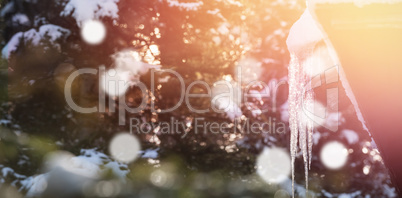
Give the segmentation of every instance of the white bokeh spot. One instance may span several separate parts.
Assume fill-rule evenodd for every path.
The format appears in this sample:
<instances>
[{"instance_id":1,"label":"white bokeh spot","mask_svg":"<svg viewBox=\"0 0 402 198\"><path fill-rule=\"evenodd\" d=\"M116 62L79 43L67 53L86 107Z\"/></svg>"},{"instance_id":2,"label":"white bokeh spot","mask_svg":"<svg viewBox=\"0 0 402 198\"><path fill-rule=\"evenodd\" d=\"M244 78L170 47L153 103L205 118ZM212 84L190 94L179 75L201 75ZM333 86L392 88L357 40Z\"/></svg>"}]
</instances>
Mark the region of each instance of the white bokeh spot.
<instances>
[{"instance_id":1,"label":"white bokeh spot","mask_svg":"<svg viewBox=\"0 0 402 198\"><path fill-rule=\"evenodd\" d=\"M335 141L333 141L323 146L320 153L320 158L323 165L329 169L333 169L334 170L342 168L346 163L348 158L348 150L342 143Z\"/></svg>"},{"instance_id":2,"label":"white bokeh spot","mask_svg":"<svg viewBox=\"0 0 402 198\"><path fill-rule=\"evenodd\" d=\"M84 41L88 43L88 44L95 45L102 43L106 36L106 28L102 22L97 20L86 20L88 21L84 21L82 27L81 31L81 35Z\"/></svg>"},{"instance_id":3,"label":"white bokeh spot","mask_svg":"<svg viewBox=\"0 0 402 198\"><path fill-rule=\"evenodd\" d=\"M268 183L280 183L286 180L289 176L291 172L291 162L289 154L284 149L276 148L265 148L263 152L258 156L257 161L257 173L262 179Z\"/></svg>"},{"instance_id":4,"label":"white bokeh spot","mask_svg":"<svg viewBox=\"0 0 402 198\"><path fill-rule=\"evenodd\" d=\"M139 141L134 135L127 133L123 133L116 135L111 141L109 146L109 150L112 157L116 160L123 163L129 163L134 161L138 156L141 149L141 146Z\"/></svg>"}]
</instances>

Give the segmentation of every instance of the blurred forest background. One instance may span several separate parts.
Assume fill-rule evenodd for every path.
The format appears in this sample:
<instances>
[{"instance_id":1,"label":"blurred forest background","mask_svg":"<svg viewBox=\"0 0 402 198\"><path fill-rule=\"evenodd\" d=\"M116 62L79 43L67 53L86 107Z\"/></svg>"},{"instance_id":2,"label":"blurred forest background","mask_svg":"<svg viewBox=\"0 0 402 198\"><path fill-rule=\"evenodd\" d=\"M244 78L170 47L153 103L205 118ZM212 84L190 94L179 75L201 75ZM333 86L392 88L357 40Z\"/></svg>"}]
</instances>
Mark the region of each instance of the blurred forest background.
<instances>
[{"instance_id":1,"label":"blurred forest background","mask_svg":"<svg viewBox=\"0 0 402 198\"><path fill-rule=\"evenodd\" d=\"M150 92L145 95L137 88L133 87L128 90L124 98L130 107L137 107L143 98L147 98L147 108L139 113L126 113L125 119L138 118L145 123L169 122L171 118L188 123L185 137L174 132L161 133L154 129L149 133L134 133L141 142L142 150L139 158L133 163L125 164L114 161L108 154L109 141L117 133L130 131L129 121L123 126L118 125L119 116L117 112L83 114L73 111L66 103L64 96L64 86L68 75L79 68L114 68L114 55L129 50L139 53L142 62L174 70L184 77L186 87L195 80L206 81L212 88L215 81L226 80L244 90L246 86L237 83L235 69L241 66L246 81L257 80L273 86L287 79L287 67L290 60L286 45L286 39L290 28L305 10L305 1L261 0L182 0L2 0L0 16L2 53L0 86L0 197L21 197L25 195L43 197L64 197L286 197L291 195L291 178L280 184L268 183L256 173L256 160L265 147L289 148L289 137L287 105L288 85L279 87L274 105L271 98L258 98L248 101L237 101L242 115L234 115L212 112L200 114L193 113L184 105L170 113L157 113L150 110L151 101L161 110L174 106L180 98L180 82L172 75L157 76L157 89L154 95ZM370 137L362 129L355 116L354 109L342 90L340 96L341 121L338 132L331 132L319 127L315 130L313 151L314 155L309 177L309 197L396 197L395 192L378 151L372 147ZM59 151L68 151L83 165L82 169L96 171L97 177L85 185L83 190L67 172L56 176L65 179L64 183L57 186L45 168L45 155ZM193 125L197 116L209 121L234 123L229 127L238 128L239 123L250 122L281 122L286 124L286 132L282 134L252 133L240 130L235 133L218 134L208 133L195 133ZM71 88L72 96L80 106L98 106L98 75L81 75ZM330 170L321 164L318 156L321 146L332 140L342 142L347 146L349 153L347 164L340 170ZM106 40L98 45L89 45L80 36L82 20L95 19L102 21L107 30ZM302 159L296 161L296 197L306 196ZM197 98L190 101L193 106L201 109L212 105L209 98ZM141 75L139 80L150 87L150 72ZM191 93L207 93L203 87L193 87ZM263 91L261 86L254 86L249 91L254 93ZM261 113L261 109L274 106L278 110ZM120 98L112 98L111 103L117 103Z\"/></svg>"}]
</instances>

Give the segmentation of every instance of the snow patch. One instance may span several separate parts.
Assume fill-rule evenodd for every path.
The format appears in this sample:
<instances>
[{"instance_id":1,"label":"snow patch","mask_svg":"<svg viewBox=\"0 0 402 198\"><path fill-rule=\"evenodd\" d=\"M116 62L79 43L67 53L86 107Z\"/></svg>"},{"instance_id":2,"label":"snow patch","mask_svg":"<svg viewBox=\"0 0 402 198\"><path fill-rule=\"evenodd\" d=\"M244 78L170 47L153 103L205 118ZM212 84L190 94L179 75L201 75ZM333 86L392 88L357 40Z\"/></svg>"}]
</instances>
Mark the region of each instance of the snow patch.
<instances>
[{"instance_id":1,"label":"snow patch","mask_svg":"<svg viewBox=\"0 0 402 198\"><path fill-rule=\"evenodd\" d=\"M28 17L24 14L18 13L19 14L15 14L12 18L12 22L17 24L24 25L29 25L30 23L30 21Z\"/></svg>"},{"instance_id":2,"label":"snow patch","mask_svg":"<svg viewBox=\"0 0 402 198\"><path fill-rule=\"evenodd\" d=\"M242 7L244 5L240 2L235 0L226 0L226 2L232 5L235 5L239 7Z\"/></svg>"},{"instance_id":3,"label":"snow patch","mask_svg":"<svg viewBox=\"0 0 402 198\"><path fill-rule=\"evenodd\" d=\"M7 14L13 12L15 8L14 7L14 1L11 2L6 4L2 10L1 8L0 16L3 17Z\"/></svg>"},{"instance_id":4,"label":"snow patch","mask_svg":"<svg viewBox=\"0 0 402 198\"><path fill-rule=\"evenodd\" d=\"M336 113L332 112L328 114L325 120L325 124L324 126L328 129L337 129L341 124L345 122L345 120L343 116L342 118L342 113L338 112Z\"/></svg>"},{"instance_id":5,"label":"snow patch","mask_svg":"<svg viewBox=\"0 0 402 198\"><path fill-rule=\"evenodd\" d=\"M358 135L355 131L346 129L342 131L342 135L346 138L349 144L354 144L358 142L359 141L359 137Z\"/></svg>"},{"instance_id":6,"label":"snow patch","mask_svg":"<svg viewBox=\"0 0 402 198\"><path fill-rule=\"evenodd\" d=\"M26 197L34 197L38 196L45 191L48 185L47 181L49 177L49 174L47 173L45 174L43 174L35 176L29 177L26 179L22 181L21 180L22 188L20 189L27 189Z\"/></svg>"},{"instance_id":7,"label":"snow patch","mask_svg":"<svg viewBox=\"0 0 402 198\"><path fill-rule=\"evenodd\" d=\"M64 9L59 15L64 16L72 15L76 20L78 26L81 26L84 21L90 20L99 19L103 17L109 17L113 19L117 19L119 10L117 4L120 0L70 0L66 5Z\"/></svg>"},{"instance_id":8,"label":"snow patch","mask_svg":"<svg viewBox=\"0 0 402 198\"><path fill-rule=\"evenodd\" d=\"M0 125L6 125L11 124L11 121L9 120L4 119L0 119Z\"/></svg>"},{"instance_id":9,"label":"snow patch","mask_svg":"<svg viewBox=\"0 0 402 198\"><path fill-rule=\"evenodd\" d=\"M212 93L211 102L213 106L213 110L218 113L226 113L226 116L232 121L242 116L242 112L240 107L242 99L241 95L242 91L240 87L233 81L222 80L214 83L214 85L212 89ZM257 113L258 115L258 112L254 112L254 114Z\"/></svg>"},{"instance_id":10,"label":"snow patch","mask_svg":"<svg viewBox=\"0 0 402 198\"><path fill-rule=\"evenodd\" d=\"M129 172L128 166L124 164L115 161L105 154L100 152L95 149L81 149L81 153L79 156L75 156L68 152L64 151L57 151L47 156L45 163L48 172L46 173L29 177L20 181L21 185L20 190L27 191L27 197L32 197L39 196L48 188L60 188L60 185L69 185L67 186L61 187L68 191L80 191L82 186L86 183L96 181L105 171L110 170L113 174L119 178L121 182L126 182L126 177ZM14 171L11 169L3 168L3 174L8 174Z\"/></svg>"},{"instance_id":11,"label":"snow patch","mask_svg":"<svg viewBox=\"0 0 402 198\"><path fill-rule=\"evenodd\" d=\"M307 8L299 19L291 28L286 42L289 52L296 54L296 56L300 57L308 51L315 46L315 44L324 39L323 35Z\"/></svg>"},{"instance_id":12,"label":"snow patch","mask_svg":"<svg viewBox=\"0 0 402 198\"><path fill-rule=\"evenodd\" d=\"M319 132L315 132L312 137L313 139L313 144L317 145L321 137L321 134Z\"/></svg>"},{"instance_id":13,"label":"snow patch","mask_svg":"<svg viewBox=\"0 0 402 198\"><path fill-rule=\"evenodd\" d=\"M215 104L219 110L221 110L225 111L229 119L233 121L234 120L242 115L242 112L239 106L233 102L233 101L226 98L221 98L220 100L216 100Z\"/></svg>"},{"instance_id":14,"label":"snow patch","mask_svg":"<svg viewBox=\"0 0 402 198\"><path fill-rule=\"evenodd\" d=\"M210 14L215 15L219 13L220 11L220 9L216 9L212 10L207 10L207 13Z\"/></svg>"},{"instance_id":15,"label":"snow patch","mask_svg":"<svg viewBox=\"0 0 402 198\"><path fill-rule=\"evenodd\" d=\"M194 2L180 2L176 0L167 0L167 1L171 7L178 7L183 10L190 11L195 11L199 9L203 4L203 2L202 1Z\"/></svg>"},{"instance_id":16,"label":"snow patch","mask_svg":"<svg viewBox=\"0 0 402 198\"><path fill-rule=\"evenodd\" d=\"M31 29L25 32L19 32L17 33L13 36L2 50L2 57L6 59L10 57L11 53L15 52L18 48L21 42L25 42L23 43L26 44L30 43L34 45L39 45L44 41L48 41L52 44L57 48L60 48L59 44L55 43L58 39L67 37L70 35L70 31L68 29L62 28L62 27L50 24L40 26L39 30L33 29Z\"/></svg>"},{"instance_id":17,"label":"snow patch","mask_svg":"<svg viewBox=\"0 0 402 198\"><path fill-rule=\"evenodd\" d=\"M11 53L16 51L20 42L20 40L24 37L24 33L20 32L18 33L16 33L10 40L2 50L2 57L6 59L8 59Z\"/></svg>"},{"instance_id":18,"label":"snow patch","mask_svg":"<svg viewBox=\"0 0 402 198\"><path fill-rule=\"evenodd\" d=\"M162 67L159 65L152 65L141 61L141 58L137 51L131 50L123 50L112 55L111 57L114 59L115 67L117 70L126 71L131 73L134 75L143 75L147 73L150 69L159 69Z\"/></svg>"},{"instance_id":19,"label":"snow patch","mask_svg":"<svg viewBox=\"0 0 402 198\"><path fill-rule=\"evenodd\" d=\"M143 151L141 151L141 157L144 158L153 158L153 159L157 158L159 154L158 153L159 148L155 149L147 149Z\"/></svg>"}]
</instances>

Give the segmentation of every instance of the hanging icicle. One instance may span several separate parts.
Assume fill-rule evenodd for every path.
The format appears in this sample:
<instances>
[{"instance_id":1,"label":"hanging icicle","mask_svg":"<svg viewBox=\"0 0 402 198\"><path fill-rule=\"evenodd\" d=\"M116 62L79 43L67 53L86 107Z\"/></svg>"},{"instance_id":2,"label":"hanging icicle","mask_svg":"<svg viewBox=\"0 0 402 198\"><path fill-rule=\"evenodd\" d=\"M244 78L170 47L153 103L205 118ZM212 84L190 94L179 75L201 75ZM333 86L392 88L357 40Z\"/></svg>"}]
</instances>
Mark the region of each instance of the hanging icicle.
<instances>
[{"instance_id":1,"label":"hanging icicle","mask_svg":"<svg viewBox=\"0 0 402 198\"><path fill-rule=\"evenodd\" d=\"M296 55L291 53L291 61L289 65L289 116L289 123L291 134L290 146L292 166L292 190L294 187L294 167L295 159L299 149L302 151L303 159L304 162L306 189L308 189L308 172L311 162L313 125L313 121L310 119L308 119L304 111L311 108L313 105L313 94L309 80L309 77L306 73L303 67L306 63L300 63Z\"/></svg>"},{"instance_id":2,"label":"hanging icicle","mask_svg":"<svg viewBox=\"0 0 402 198\"><path fill-rule=\"evenodd\" d=\"M314 21L308 10L306 10L298 21L291 28L287 42L288 48L291 54L291 60L289 66L289 96L288 100L289 104L289 125L291 133L290 143L290 147L292 166L292 194L294 198L294 181L295 177L294 173L295 159L300 148L302 153L304 164L305 174L306 190L308 190L308 171L311 166L312 152L313 140L312 142L313 130L313 120L308 118L307 111L311 112L314 104L314 95L310 81L312 72L311 61L312 59L305 58L313 56L313 50L316 43L323 39L323 37L320 31L314 23Z\"/></svg>"}]
</instances>

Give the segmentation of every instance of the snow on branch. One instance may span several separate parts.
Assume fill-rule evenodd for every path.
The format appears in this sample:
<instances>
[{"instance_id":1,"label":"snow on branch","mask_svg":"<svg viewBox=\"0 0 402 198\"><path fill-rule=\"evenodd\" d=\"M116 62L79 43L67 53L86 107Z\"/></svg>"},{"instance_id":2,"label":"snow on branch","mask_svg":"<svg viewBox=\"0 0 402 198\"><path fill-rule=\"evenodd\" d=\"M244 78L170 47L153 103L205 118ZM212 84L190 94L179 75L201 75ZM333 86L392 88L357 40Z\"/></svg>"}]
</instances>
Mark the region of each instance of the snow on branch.
<instances>
[{"instance_id":1,"label":"snow on branch","mask_svg":"<svg viewBox=\"0 0 402 198\"><path fill-rule=\"evenodd\" d=\"M118 12L119 10L117 4L119 0L70 0L66 5L64 9L60 14L62 16L67 16L71 14L76 20L79 27L84 21L89 20L98 19L102 17L110 17L114 19L118 19Z\"/></svg>"},{"instance_id":2,"label":"snow on branch","mask_svg":"<svg viewBox=\"0 0 402 198\"><path fill-rule=\"evenodd\" d=\"M55 43L59 38L66 38L70 35L70 31L64 28L55 25L49 24L40 27L39 30L33 29L31 29L25 32L19 32L17 33L13 36L2 50L2 57L6 59L8 59L11 54L17 50L21 43L22 41L25 45L26 44L30 43L37 46L43 44L44 41L50 42L52 44L56 47L60 47L59 44Z\"/></svg>"},{"instance_id":3,"label":"snow on branch","mask_svg":"<svg viewBox=\"0 0 402 198\"><path fill-rule=\"evenodd\" d=\"M199 9L199 7L203 5L203 3L202 1L194 2L180 2L177 0L167 0L167 1L171 7L179 7L181 9L188 11L195 11Z\"/></svg>"}]
</instances>

